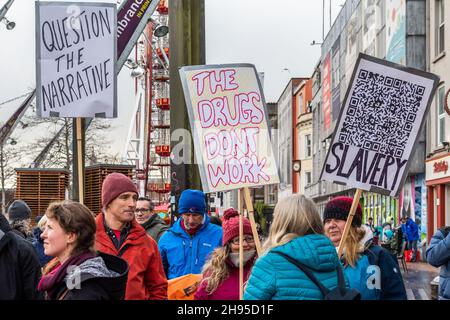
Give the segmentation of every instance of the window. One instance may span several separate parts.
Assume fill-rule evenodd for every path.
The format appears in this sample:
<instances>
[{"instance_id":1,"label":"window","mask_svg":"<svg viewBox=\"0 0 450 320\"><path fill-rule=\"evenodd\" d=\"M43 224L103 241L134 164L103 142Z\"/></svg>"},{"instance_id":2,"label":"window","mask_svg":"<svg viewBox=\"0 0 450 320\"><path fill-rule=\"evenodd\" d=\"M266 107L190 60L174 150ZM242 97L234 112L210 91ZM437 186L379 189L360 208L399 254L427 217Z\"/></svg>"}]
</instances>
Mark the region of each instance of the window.
<instances>
[{"instance_id":1,"label":"window","mask_svg":"<svg viewBox=\"0 0 450 320\"><path fill-rule=\"evenodd\" d=\"M297 116L299 117L304 113L303 106L303 95L297 95Z\"/></svg>"},{"instance_id":2,"label":"window","mask_svg":"<svg viewBox=\"0 0 450 320\"><path fill-rule=\"evenodd\" d=\"M307 134L306 136L305 134L305 154L306 158L308 158L312 156L312 143L311 134Z\"/></svg>"},{"instance_id":3,"label":"window","mask_svg":"<svg viewBox=\"0 0 450 320\"><path fill-rule=\"evenodd\" d=\"M438 145L441 145L444 140L445 142L445 112L444 108L445 92L445 88L446 87L442 86L438 88L437 105L437 110L438 120L437 118L438 123L437 128L438 129L437 136L438 140Z\"/></svg>"},{"instance_id":4,"label":"window","mask_svg":"<svg viewBox=\"0 0 450 320\"><path fill-rule=\"evenodd\" d=\"M311 184L312 181L311 177L311 173L312 172L309 171L305 172L305 186Z\"/></svg>"},{"instance_id":5,"label":"window","mask_svg":"<svg viewBox=\"0 0 450 320\"><path fill-rule=\"evenodd\" d=\"M442 0L436 0L435 3L435 44L436 56L443 52L444 50L445 41L444 32L444 1Z\"/></svg>"}]
</instances>

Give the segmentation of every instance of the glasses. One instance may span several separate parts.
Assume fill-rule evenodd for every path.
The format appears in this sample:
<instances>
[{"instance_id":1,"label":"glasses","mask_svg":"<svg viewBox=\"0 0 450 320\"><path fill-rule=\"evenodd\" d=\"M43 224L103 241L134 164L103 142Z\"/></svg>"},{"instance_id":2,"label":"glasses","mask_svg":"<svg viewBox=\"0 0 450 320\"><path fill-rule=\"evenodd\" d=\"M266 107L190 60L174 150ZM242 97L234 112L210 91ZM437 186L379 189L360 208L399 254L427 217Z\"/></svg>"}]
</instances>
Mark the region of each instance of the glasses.
<instances>
[{"instance_id":1,"label":"glasses","mask_svg":"<svg viewBox=\"0 0 450 320\"><path fill-rule=\"evenodd\" d=\"M149 210L151 209L142 208L138 208L134 210L136 211L134 212L143 212L143 213L151 211Z\"/></svg>"},{"instance_id":2,"label":"glasses","mask_svg":"<svg viewBox=\"0 0 450 320\"><path fill-rule=\"evenodd\" d=\"M254 239L253 236L245 236L243 239L243 241L245 241L249 244L250 244L254 243ZM232 244L237 245L239 245L239 237L236 238L232 240L231 239Z\"/></svg>"}]
</instances>

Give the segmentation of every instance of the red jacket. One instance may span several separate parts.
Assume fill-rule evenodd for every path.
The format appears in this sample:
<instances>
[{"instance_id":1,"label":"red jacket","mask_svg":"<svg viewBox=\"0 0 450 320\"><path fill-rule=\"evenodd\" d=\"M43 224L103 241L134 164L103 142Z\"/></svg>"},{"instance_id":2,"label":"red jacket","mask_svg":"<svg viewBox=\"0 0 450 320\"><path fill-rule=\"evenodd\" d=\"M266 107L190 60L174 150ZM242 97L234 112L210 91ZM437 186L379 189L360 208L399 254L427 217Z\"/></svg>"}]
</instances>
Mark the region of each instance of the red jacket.
<instances>
[{"instance_id":1,"label":"red jacket","mask_svg":"<svg viewBox=\"0 0 450 320\"><path fill-rule=\"evenodd\" d=\"M164 271L160 254L156 243L134 219L131 228L127 238L120 248L116 249L112 241L106 232L103 223L104 215L102 213L97 216L96 221L97 226L95 247L98 251L117 256L122 253L121 257L129 263L129 270L125 296L125 300L162 300L167 299L167 280Z\"/></svg>"}]
</instances>

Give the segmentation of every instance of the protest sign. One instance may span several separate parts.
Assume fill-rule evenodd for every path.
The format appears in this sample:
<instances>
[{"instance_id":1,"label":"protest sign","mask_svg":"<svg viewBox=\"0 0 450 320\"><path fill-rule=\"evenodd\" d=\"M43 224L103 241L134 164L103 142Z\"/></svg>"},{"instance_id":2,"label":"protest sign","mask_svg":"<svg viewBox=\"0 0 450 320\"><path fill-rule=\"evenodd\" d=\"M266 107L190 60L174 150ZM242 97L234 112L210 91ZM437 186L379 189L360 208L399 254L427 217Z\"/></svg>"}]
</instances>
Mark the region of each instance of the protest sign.
<instances>
[{"instance_id":1,"label":"protest sign","mask_svg":"<svg viewBox=\"0 0 450 320\"><path fill-rule=\"evenodd\" d=\"M37 114L42 117L104 117L111 118L117 116L116 97L116 28L117 12L116 5L112 3L49 2L36 2L36 29L37 33L36 50Z\"/></svg>"},{"instance_id":2,"label":"protest sign","mask_svg":"<svg viewBox=\"0 0 450 320\"><path fill-rule=\"evenodd\" d=\"M439 80L436 75L406 67L366 55L360 54L356 63L341 111L321 174L321 179L344 184L361 189L397 197L407 175L412 153L423 125Z\"/></svg>"},{"instance_id":3,"label":"protest sign","mask_svg":"<svg viewBox=\"0 0 450 320\"><path fill-rule=\"evenodd\" d=\"M269 135L266 107L261 87L255 67L250 64L230 64L226 65L210 65L181 67L180 73L195 146L195 152L199 167L204 192L213 192L279 183L278 172Z\"/></svg>"}]
</instances>

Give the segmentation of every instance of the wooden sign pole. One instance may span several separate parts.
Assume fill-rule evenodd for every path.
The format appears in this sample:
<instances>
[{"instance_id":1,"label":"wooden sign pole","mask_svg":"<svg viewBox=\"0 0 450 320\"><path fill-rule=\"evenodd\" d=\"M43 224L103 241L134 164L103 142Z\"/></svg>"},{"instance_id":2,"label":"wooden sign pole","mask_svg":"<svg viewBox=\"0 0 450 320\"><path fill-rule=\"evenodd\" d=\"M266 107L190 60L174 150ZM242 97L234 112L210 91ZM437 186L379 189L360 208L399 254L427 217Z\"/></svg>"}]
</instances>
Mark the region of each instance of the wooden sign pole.
<instances>
[{"instance_id":1,"label":"wooden sign pole","mask_svg":"<svg viewBox=\"0 0 450 320\"><path fill-rule=\"evenodd\" d=\"M343 252L345 241L348 236L348 235L352 222L354 216L363 190L361 189L356 189L356 193L355 193L352 205L345 225L344 230L338 249L338 256L340 259L343 253Z\"/></svg>"},{"instance_id":2,"label":"wooden sign pole","mask_svg":"<svg viewBox=\"0 0 450 320\"><path fill-rule=\"evenodd\" d=\"M251 225L253 235L258 256L262 255L261 254L261 246L258 233L256 227L256 225L254 217L254 212L252 200L250 195L250 191L248 187L244 187L243 189L244 197L248 215Z\"/></svg>"},{"instance_id":3,"label":"wooden sign pole","mask_svg":"<svg viewBox=\"0 0 450 320\"><path fill-rule=\"evenodd\" d=\"M76 127L77 159L78 177L79 199L79 203L84 204L84 189L83 168L82 145L83 141L82 122L82 118L76 118Z\"/></svg>"},{"instance_id":4,"label":"wooden sign pole","mask_svg":"<svg viewBox=\"0 0 450 320\"><path fill-rule=\"evenodd\" d=\"M243 195L241 190L239 190L238 193L239 218L239 299L243 301L243 281L244 283L243 277L244 279L243 270L243 202Z\"/></svg>"}]
</instances>

